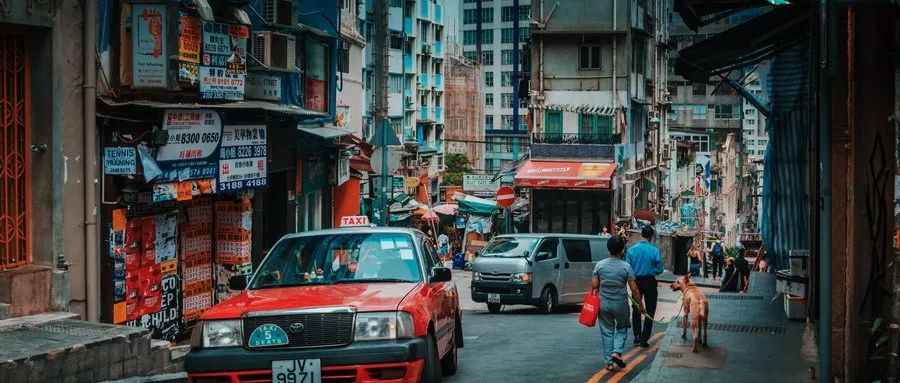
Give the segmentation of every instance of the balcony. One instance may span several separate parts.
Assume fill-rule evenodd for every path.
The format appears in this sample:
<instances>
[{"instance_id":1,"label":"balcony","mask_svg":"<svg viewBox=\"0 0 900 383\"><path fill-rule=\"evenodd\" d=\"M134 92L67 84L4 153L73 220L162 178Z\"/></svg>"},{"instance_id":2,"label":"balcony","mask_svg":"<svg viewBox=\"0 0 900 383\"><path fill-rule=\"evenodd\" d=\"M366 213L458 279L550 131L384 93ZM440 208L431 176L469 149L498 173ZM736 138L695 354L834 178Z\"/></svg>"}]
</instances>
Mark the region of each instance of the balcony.
<instances>
[{"instance_id":1,"label":"balcony","mask_svg":"<svg viewBox=\"0 0 900 383\"><path fill-rule=\"evenodd\" d=\"M435 4L434 11L434 17L433 22L437 24L443 24L442 17L442 6L439 4Z\"/></svg>"},{"instance_id":2,"label":"balcony","mask_svg":"<svg viewBox=\"0 0 900 383\"><path fill-rule=\"evenodd\" d=\"M444 122L443 115L442 111L443 112L441 107L435 107L434 110L434 118L435 122L439 123L443 123Z\"/></svg>"},{"instance_id":3,"label":"balcony","mask_svg":"<svg viewBox=\"0 0 900 383\"><path fill-rule=\"evenodd\" d=\"M585 144L614 145L622 143L620 134L588 134L566 133L532 133L532 142L536 144Z\"/></svg>"},{"instance_id":4,"label":"balcony","mask_svg":"<svg viewBox=\"0 0 900 383\"><path fill-rule=\"evenodd\" d=\"M421 19L430 20L430 16L429 1L425 0L421 0L420 3L421 4L420 9L419 18Z\"/></svg>"},{"instance_id":5,"label":"balcony","mask_svg":"<svg viewBox=\"0 0 900 383\"><path fill-rule=\"evenodd\" d=\"M418 88L421 89L425 89L429 88L429 78L426 72L418 75L419 84Z\"/></svg>"},{"instance_id":6,"label":"balcony","mask_svg":"<svg viewBox=\"0 0 900 383\"><path fill-rule=\"evenodd\" d=\"M435 57L443 57L442 46L442 42L440 41L435 41L434 44L434 53L433 53Z\"/></svg>"},{"instance_id":7,"label":"balcony","mask_svg":"<svg viewBox=\"0 0 900 383\"><path fill-rule=\"evenodd\" d=\"M617 134L585 134L563 133L532 133L531 157L537 159L569 158L574 159L615 160L615 145L621 144L621 136Z\"/></svg>"},{"instance_id":8,"label":"balcony","mask_svg":"<svg viewBox=\"0 0 900 383\"><path fill-rule=\"evenodd\" d=\"M408 55L404 54L403 59L403 69L404 73L413 73L415 72L414 63L414 58L412 55Z\"/></svg>"},{"instance_id":9,"label":"balcony","mask_svg":"<svg viewBox=\"0 0 900 383\"><path fill-rule=\"evenodd\" d=\"M444 85L443 82L443 76L440 74L435 74L434 77L434 87L439 89L437 90L443 90Z\"/></svg>"},{"instance_id":10,"label":"balcony","mask_svg":"<svg viewBox=\"0 0 900 383\"><path fill-rule=\"evenodd\" d=\"M420 114L419 119L422 120L430 121L432 120L430 110L431 109L425 106L420 107Z\"/></svg>"},{"instance_id":11,"label":"balcony","mask_svg":"<svg viewBox=\"0 0 900 383\"><path fill-rule=\"evenodd\" d=\"M403 32L407 35L413 38L416 34L415 21L413 18L409 17L405 17L403 23Z\"/></svg>"}]
</instances>

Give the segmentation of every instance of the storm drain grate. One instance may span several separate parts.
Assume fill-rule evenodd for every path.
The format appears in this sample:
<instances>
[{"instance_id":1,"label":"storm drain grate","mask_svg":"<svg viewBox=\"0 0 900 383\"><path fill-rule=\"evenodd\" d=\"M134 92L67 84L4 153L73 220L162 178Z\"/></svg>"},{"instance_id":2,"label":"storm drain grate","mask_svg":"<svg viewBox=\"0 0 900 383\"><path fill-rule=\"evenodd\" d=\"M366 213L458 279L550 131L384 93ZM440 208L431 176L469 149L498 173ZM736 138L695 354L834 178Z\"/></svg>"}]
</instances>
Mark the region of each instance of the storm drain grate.
<instances>
[{"instance_id":1,"label":"storm drain grate","mask_svg":"<svg viewBox=\"0 0 900 383\"><path fill-rule=\"evenodd\" d=\"M705 297L711 300L715 299L718 300L752 300L759 301L763 300L763 296L756 295L736 294L710 294Z\"/></svg>"},{"instance_id":2,"label":"storm drain grate","mask_svg":"<svg viewBox=\"0 0 900 383\"><path fill-rule=\"evenodd\" d=\"M786 331L784 327L756 325L738 324L708 323L709 330L716 331L735 332L768 335L784 335ZM677 324L678 328L682 327L682 322L678 322Z\"/></svg>"},{"instance_id":3,"label":"storm drain grate","mask_svg":"<svg viewBox=\"0 0 900 383\"><path fill-rule=\"evenodd\" d=\"M40 326L36 328L37 330L54 333L77 336L98 337L105 335L109 332L109 328L95 328L64 322L52 322Z\"/></svg>"}]
</instances>

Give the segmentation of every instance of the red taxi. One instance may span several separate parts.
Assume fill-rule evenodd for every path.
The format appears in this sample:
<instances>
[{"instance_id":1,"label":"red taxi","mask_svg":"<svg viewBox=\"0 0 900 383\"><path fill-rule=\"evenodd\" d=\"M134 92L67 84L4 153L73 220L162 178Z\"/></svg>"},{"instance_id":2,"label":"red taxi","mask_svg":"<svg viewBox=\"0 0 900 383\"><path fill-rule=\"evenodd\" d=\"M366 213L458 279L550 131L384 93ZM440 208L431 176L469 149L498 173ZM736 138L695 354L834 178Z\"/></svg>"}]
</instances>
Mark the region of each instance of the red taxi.
<instances>
[{"instance_id":1,"label":"red taxi","mask_svg":"<svg viewBox=\"0 0 900 383\"><path fill-rule=\"evenodd\" d=\"M435 250L420 231L400 228L355 227L292 234L281 239L263 260L252 277L245 276L233 277L229 282L232 289L243 290L240 294L207 310L201 317L191 336L191 350L184 363L192 383L236 383L263 382L286 383L386 382L440 382L443 375L453 375L457 368L457 349L463 346L461 315L456 287L451 278L451 269L442 266Z\"/></svg>"}]
</instances>

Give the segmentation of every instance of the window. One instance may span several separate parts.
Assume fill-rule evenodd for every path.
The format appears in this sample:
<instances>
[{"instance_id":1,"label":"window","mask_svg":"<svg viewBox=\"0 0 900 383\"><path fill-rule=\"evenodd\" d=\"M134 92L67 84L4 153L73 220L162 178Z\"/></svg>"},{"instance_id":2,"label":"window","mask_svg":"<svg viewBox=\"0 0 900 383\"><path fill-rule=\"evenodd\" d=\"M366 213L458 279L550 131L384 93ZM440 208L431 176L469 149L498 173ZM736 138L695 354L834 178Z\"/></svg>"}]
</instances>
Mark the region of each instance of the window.
<instances>
[{"instance_id":1,"label":"window","mask_svg":"<svg viewBox=\"0 0 900 383\"><path fill-rule=\"evenodd\" d=\"M494 137L490 140L492 143L492 151L495 152L499 152L500 150L500 138L498 137Z\"/></svg>"},{"instance_id":2,"label":"window","mask_svg":"<svg viewBox=\"0 0 900 383\"><path fill-rule=\"evenodd\" d=\"M486 130L490 130L494 129L494 116L492 115L486 115L485 118L485 125L484 129Z\"/></svg>"},{"instance_id":3,"label":"window","mask_svg":"<svg viewBox=\"0 0 900 383\"><path fill-rule=\"evenodd\" d=\"M465 51L463 54L463 56L467 59L474 61L478 60L477 59L477 51Z\"/></svg>"},{"instance_id":4,"label":"window","mask_svg":"<svg viewBox=\"0 0 900 383\"><path fill-rule=\"evenodd\" d=\"M389 77L388 89L388 93L402 93L403 87L403 75L397 75L391 74Z\"/></svg>"},{"instance_id":5,"label":"window","mask_svg":"<svg viewBox=\"0 0 900 383\"><path fill-rule=\"evenodd\" d=\"M731 119L736 118L735 113L740 110L733 105L727 104L717 104L713 105L715 112L715 118L720 119Z\"/></svg>"},{"instance_id":6,"label":"window","mask_svg":"<svg viewBox=\"0 0 900 383\"><path fill-rule=\"evenodd\" d=\"M745 116L750 116L754 114L755 110L756 109L745 109L744 112Z\"/></svg>"},{"instance_id":7,"label":"window","mask_svg":"<svg viewBox=\"0 0 900 383\"><path fill-rule=\"evenodd\" d=\"M545 134L562 134L562 115L560 111L547 110L545 113Z\"/></svg>"},{"instance_id":8,"label":"window","mask_svg":"<svg viewBox=\"0 0 900 383\"><path fill-rule=\"evenodd\" d=\"M492 87L494 86L494 80L493 76L494 72L485 72L485 86Z\"/></svg>"},{"instance_id":9,"label":"window","mask_svg":"<svg viewBox=\"0 0 900 383\"><path fill-rule=\"evenodd\" d=\"M589 240L575 240L566 239L562 240L568 262L592 262L591 255ZM578 202L569 200L571 202Z\"/></svg>"},{"instance_id":10,"label":"window","mask_svg":"<svg viewBox=\"0 0 900 383\"><path fill-rule=\"evenodd\" d=\"M485 159L485 170L488 171L493 171L493 159Z\"/></svg>"},{"instance_id":11,"label":"window","mask_svg":"<svg viewBox=\"0 0 900 383\"><path fill-rule=\"evenodd\" d=\"M513 72L509 71L505 71L501 73L501 86L512 86L513 74Z\"/></svg>"},{"instance_id":12,"label":"window","mask_svg":"<svg viewBox=\"0 0 900 383\"><path fill-rule=\"evenodd\" d=\"M493 44L494 40L494 36L493 31L492 29L483 29L482 32L482 44Z\"/></svg>"},{"instance_id":13,"label":"window","mask_svg":"<svg viewBox=\"0 0 900 383\"><path fill-rule=\"evenodd\" d=\"M485 106L491 106L491 108L494 104L494 94L492 93L486 93L485 96Z\"/></svg>"},{"instance_id":14,"label":"window","mask_svg":"<svg viewBox=\"0 0 900 383\"><path fill-rule=\"evenodd\" d=\"M748 125L754 125L756 124L756 120L754 119L748 119L747 122Z\"/></svg>"},{"instance_id":15,"label":"window","mask_svg":"<svg viewBox=\"0 0 900 383\"><path fill-rule=\"evenodd\" d=\"M513 151L514 142L515 138L514 138L509 137L505 138L505 148L507 153L512 153Z\"/></svg>"},{"instance_id":16,"label":"window","mask_svg":"<svg viewBox=\"0 0 900 383\"><path fill-rule=\"evenodd\" d=\"M477 9L465 9L464 12L464 17L463 24L475 24L478 22L477 17ZM493 23L493 8L482 8L482 12L481 23Z\"/></svg>"},{"instance_id":17,"label":"window","mask_svg":"<svg viewBox=\"0 0 900 383\"><path fill-rule=\"evenodd\" d=\"M392 7L402 7L402 0L390 0L389 2L389 6Z\"/></svg>"},{"instance_id":18,"label":"window","mask_svg":"<svg viewBox=\"0 0 900 383\"><path fill-rule=\"evenodd\" d=\"M477 31L464 31L463 34L463 45L475 45L477 42Z\"/></svg>"},{"instance_id":19,"label":"window","mask_svg":"<svg viewBox=\"0 0 900 383\"><path fill-rule=\"evenodd\" d=\"M528 27L521 27L519 30L519 39L520 43L526 41L530 36L530 28Z\"/></svg>"},{"instance_id":20,"label":"window","mask_svg":"<svg viewBox=\"0 0 900 383\"><path fill-rule=\"evenodd\" d=\"M513 106L513 94L511 93L503 93L501 96L501 107L506 108L512 108Z\"/></svg>"},{"instance_id":21,"label":"window","mask_svg":"<svg viewBox=\"0 0 900 383\"><path fill-rule=\"evenodd\" d=\"M541 243L541 244L536 251L536 256L535 261L537 262L556 259L557 257L558 240L554 238L550 238Z\"/></svg>"},{"instance_id":22,"label":"window","mask_svg":"<svg viewBox=\"0 0 900 383\"><path fill-rule=\"evenodd\" d=\"M501 13L502 17L501 22L510 22L514 21L517 16L514 6L504 6ZM519 20L528 20L530 9L530 5L520 5L518 14Z\"/></svg>"},{"instance_id":23,"label":"window","mask_svg":"<svg viewBox=\"0 0 900 383\"><path fill-rule=\"evenodd\" d=\"M691 105L692 117L692 119L707 119L707 110L708 110L706 105Z\"/></svg>"},{"instance_id":24,"label":"window","mask_svg":"<svg viewBox=\"0 0 900 383\"><path fill-rule=\"evenodd\" d=\"M608 116L604 116L587 114L580 114L579 117L580 122L579 125L579 135L593 136L597 137L601 135L608 135L612 134L612 117Z\"/></svg>"},{"instance_id":25,"label":"window","mask_svg":"<svg viewBox=\"0 0 900 383\"><path fill-rule=\"evenodd\" d=\"M502 129L512 130L514 125L513 120L513 116L511 115L506 115L502 116Z\"/></svg>"},{"instance_id":26,"label":"window","mask_svg":"<svg viewBox=\"0 0 900 383\"><path fill-rule=\"evenodd\" d=\"M767 140L760 140L758 141L759 145L763 145L763 146L767 145Z\"/></svg>"},{"instance_id":27,"label":"window","mask_svg":"<svg viewBox=\"0 0 900 383\"><path fill-rule=\"evenodd\" d=\"M494 63L494 51L492 50L485 50L487 51L482 51L482 64L487 65L493 65Z\"/></svg>"},{"instance_id":28,"label":"window","mask_svg":"<svg viewBox=\"0 0 900 383\"><path fill-rule=\"evenodd\" d=\"M509 43L513 43L514 38L514 34L515 32L513 28L503 28L501 31L501 43L505 44Z\"/></svg>"},{"instance_id":29,"label":"window","mask_svg":"<svg viewBox=\"0 0 900 383\"><path fill-rule=\"evenodd\" d=\"M503 65L513 65L514 61L514 50L509 49L511 50L502 50L501 53L501 58L502 56L501 63ZM520 61L521 59L521 51L520 53Z\"/></svg>"},{"instance_id":30,"label":"window","mask_svg":"<svg viewBox=\"0 0 900 383\"><path fill-rule=\"evenodd\" d=\"M580 69L601 69L600 54L600 45L584 45L580 46L579 65Z\"/></svg>"},{"instance_id":31,"label":"window","mask_svg":"<svg viewBox=\"0 0 900 383\"><path fill-rule=\"evenodd\" d=\"M705 96L706 94L706 84L700 83L694 83L693 86L692 95L695 96Z\"/></svg>"},{"instance_id":32,"label":"window","mask_svg":"<svg viewBox=\"0 0 900 383\"><path fill-rule=\"evenodd\" d=\"M350 67L349 62L349 48L341 48L341 54L339 64L339 69L341 73L350 73L349 68ZM343 44L346 45L348 44Z\"/></svg>"}]
</instances>

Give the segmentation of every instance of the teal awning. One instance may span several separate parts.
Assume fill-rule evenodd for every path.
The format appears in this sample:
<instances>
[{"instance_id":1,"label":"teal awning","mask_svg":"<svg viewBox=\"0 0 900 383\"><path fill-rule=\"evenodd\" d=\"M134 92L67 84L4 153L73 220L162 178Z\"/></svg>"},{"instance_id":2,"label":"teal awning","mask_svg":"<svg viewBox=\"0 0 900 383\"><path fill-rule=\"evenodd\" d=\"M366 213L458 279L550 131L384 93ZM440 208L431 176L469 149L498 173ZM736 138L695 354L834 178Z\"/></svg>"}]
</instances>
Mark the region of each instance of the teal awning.
<instances>
[{"instance_id":1,"label":"teal awning","mask_svg":"<svg viewBox=\"0 0 900 383\"><path fill-rule=\"evenodd\" d=\"M437 153L437 150L426 145L421 145L418 150L419 154L432 154Z\"/></svg>"},{"instance_id":2,"label":"teal awning","mask_svg":"<svg viewBox=\"0 0 900 383\"><path fill-rule=\"evenodd\" d=\"M302 132L314 135L325 139L329 139L341 137L345 136L350 135L350 132L346 130L333 127L308 127L298 126L298 130Z\"/></svg>"},{"instance_id":3,"label":"teal awning","mask_svg":"<svg viewBox=\"0 0 900 383\"><path fill-rule=\"evenodd\" d=\"M458 212L470 214L489 215L499 213L499 206L493 201L468 195L464 195L460 197L460 193L453 197L458 201L459 205Z\"/></svg>"}]
</instances>

